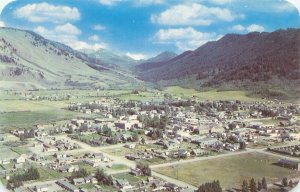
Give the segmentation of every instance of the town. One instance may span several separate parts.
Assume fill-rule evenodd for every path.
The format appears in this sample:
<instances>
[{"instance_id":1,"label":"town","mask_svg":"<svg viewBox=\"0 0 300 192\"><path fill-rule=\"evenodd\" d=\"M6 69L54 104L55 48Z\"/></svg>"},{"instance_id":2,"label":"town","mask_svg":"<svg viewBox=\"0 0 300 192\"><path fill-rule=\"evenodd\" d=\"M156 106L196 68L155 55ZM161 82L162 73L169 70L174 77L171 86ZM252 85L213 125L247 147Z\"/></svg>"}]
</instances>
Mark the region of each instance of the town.
<instances>
[{"instance_id":1,"label":"town","mask_svg":"<svg viewBox=\"0 0 300 192\"><path fill-rule=\"evenodd\" d=\"M25 102L33 100L55 102L59 101L67 103L64 110L83 115L76 118L66 119L46 124L39 123L29 128L13 129L6 133L0 134L1 155L0 160L0 175L2 183L6 184L7 188L13 191L32 192L30 191L42 192L69 191L73 192L86 191L177 191L184 192L200 190L202 184L219 180L215 184L229 191L242 187L243 181L255 178L261 190L268 188L274 191L287 191L296 185L300 168L300 134L299 130L300 106L275 100L242 101L238 100L208 100L202 101L193 96L182 98L170 94L156 93L161 95L162 99L145 101L141 100L124 100L115 96L99 95L85 99L81 102L72 102L70 93L65 97L37 97L27 96ZM245 171L250 173L241 179L232 175L231 179L225 178L217 167L233 171L240 166L246 166L242 163L250 160L255 159ZM209 172L200 178L196 170L201 171L212 170L216 167L214 179L210 180ZM195 169L195 173L187 177L184 169L189 170ZM139 91L134 91L130 94L140 95ZM232 168L228 161L236 162ZM221 175L218 179L217 173Z\"/></svg>"}]
</instances>

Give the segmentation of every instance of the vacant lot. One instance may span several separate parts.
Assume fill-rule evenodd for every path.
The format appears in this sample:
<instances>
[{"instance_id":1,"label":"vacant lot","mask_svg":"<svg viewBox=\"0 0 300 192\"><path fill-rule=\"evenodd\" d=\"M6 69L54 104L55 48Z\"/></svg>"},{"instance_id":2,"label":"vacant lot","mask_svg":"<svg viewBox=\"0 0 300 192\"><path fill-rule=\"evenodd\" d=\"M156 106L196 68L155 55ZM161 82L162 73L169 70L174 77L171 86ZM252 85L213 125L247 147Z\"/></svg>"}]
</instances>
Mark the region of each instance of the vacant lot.
<instances>
[{"instance_id":1,"label":"vacant lot","mask_svg":"<svg viewBox=\"0 0 300 192\"><path fill-rule=\"evenodd\" d=\"M116 97L122 100L129 101L129 100L133 100L145 102L154 101L162 101L163 99L163 95L161 94L156 93L152 92L140 92L137 94L135 94L131 92L132 93L127 93L121 94L118 96Z\"/></svg>"},{"instance_id":2,"label":"vacant lot","mask_svg":"<svg viewBox=\"0 0 300 192\"><path fill-rule=\"evenodd\" d=\"M171 86L173 87L169 87L164 91L166 92L173 95L184 98L185 97L191 97L193 96L199 99L200 100L233 100L250 101L254 101L259 99L257 98L252 98L248 96L246 91L216 91L218 90L205 91L201 92L194 89L187 88L183 88L176 86Z\"/></svg>"},{"instance_id":3,"label":"vacant lot","mask_svg":"<svg viewBox=\"0 0 300 192\"><path fill-rule=\"evenodd\" d=\"M265 177L269 183L281 180L284 177L292 177L297 176L299 172L273 165L278 159L272 156L267 155L258 153L250 153L237 156L227 157L210 160L200 161L192 163L177 165L178 166L160 168L155 171L173 178L178 178L178 179L193 185L198 186L206 182L215 180L219 180L223 188L237 187L241 185L244 179L250 180L253 176L257 181Z\"/></svg>"},{"instance_id":4,"label":"vacant lot","mask_svg":"<svg viewBox=\"0 0 300 192\"><path fill-rule=\"evenodd\" d=\"M4 113L0 114L0 132L6 132L12 129L14 129L18 127L25 128L32 128L34 124L43 123L53 123L59 120L68 119L70 119L79 116L77 113L67 111L57 109L59 110L40 111L14 112Z\"/></svg>"}]
</instances>

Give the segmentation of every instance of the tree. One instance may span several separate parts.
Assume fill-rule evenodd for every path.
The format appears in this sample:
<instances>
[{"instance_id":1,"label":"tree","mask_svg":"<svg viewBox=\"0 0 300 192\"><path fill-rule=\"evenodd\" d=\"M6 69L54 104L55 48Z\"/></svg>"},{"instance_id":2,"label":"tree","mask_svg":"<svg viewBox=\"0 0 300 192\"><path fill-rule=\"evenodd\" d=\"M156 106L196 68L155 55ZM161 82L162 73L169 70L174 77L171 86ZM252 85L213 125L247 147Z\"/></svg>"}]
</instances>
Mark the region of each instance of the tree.
<instances>
[{"instance_id":1,"label":"tree","mask_svg":"<svg viewBox=\"0 0 300 192\"><path fill-rule=\"evenodd\" d=\"M246 144L243 140L243 142L240 142L240 149L245 150L246 148Z\"/></svg>"},{"instance_id":2,"label":"tree","mask_svg":"<svg viewBox=\"0 0 300 192\"><path fill-rule=\"evenodd\" d=\"M286 187L288 184L288 180L285 176L282 180L281 185L282 183L282 186Z\"/></svg>"},{"instance_id":3,"label":"tree","mask_svg":"<svg viewBox=\"0 0 300 192\"><path fill-rule=\"evenodd\" d=\"M250 181L250 192L257 192L256 182L255 181L253 177Z\"/></svg>"},{"instance_id":4,"label":"tree","mask_svg":"<svg viewBox=\"0 0 300 192\"><path fill-rule=\"evenodd\" d=\"M258 181L257 185L257 189L259 192L262 188L262 183L259 181Z\"/></svg>"},{"instance_id":5,"label":"tree","mask_svg":"<svg viewBox=\"0 0 300 192\"><path fill-rule=\"evenodd\" d=\"M19 137L20 141L24 141L25 139L25 138L24 134L20 134Z\"/></svg>"},{"instance_id":6,"label":"tree","mask_svg":"<svg viewBox=\"0 0 300 192\"><path fill-rule=\"evenodd\" d=\"M291 179L288 184L288 186L292 188L293 186L293 181Z\"/></svg>"},{"instance_id":7,"label":"tree","mask_svg":"<svg viewBox=\"0 0 300 192\"><path fill-rule=\"evenodd\" d=\"M242 192L249 192L249 188L248 183L246 180L244 180L242 186Z\"/></svg>"},{"instance_id":8,"label":"tree","mask_svg":"<svg viewBox=\"0 0 300 192\"><path fill-rule=\"evenodd\" d=\"M139 137L137 133L133 133L132 136L132 141L136 142L139 141Z\"/></svg>"},{"instance_id":9,"label":"tree","mask_svg":"<svg viewBox=\"0 0 300 192\"><path fill-rule=\"evenodd\" d=\"M199 187L197 192L222 192L222 189L220 185L219 181L215 181L211 182L203 184L200 186Z\"/></svg>"},{"instance_id":10,"label":"tree","mask_svg":"<svg viewBox=\"0 0 300 192\"><path fill-rule=\"evenodd\" d=\"M266 190L267 190L267 183L265 177L263 177L262 182L262 188Z\"/></svg>"},{"instance_id":11,"label":"tree","mask_svg":"<svg viewBox=\"0 0 300 192\"><path fill-rule=\"evenodd\" d=\"M95 177L100 184L107 185L112 185L113 183L113 179L111 175L109 175L105 174L103 170L98 169L96 172Z\"/></svg>"},{"instance_id":12,"label":"tree","mask_svg":"<svg viewBox=\"0 0 300 192\"><path fill-rule=\"evenodd\" d=\"M144 144L142 145L146 144L145 138L143 137L142 137L141 142L141 144Z\"/></svg>"},{"instance_id":13,"label":"tree","mask_svg":"<svg viewBox=\"0 0 300 192\"><path fill-rule=\"evenodd\" d=\"M136 166L136 168L141 170L143 174L143 175L147 176L151 176L152 172L151 174L151 169L148 164L143 163L139 162L138 162Z\"/></svg>"},{"instance_id":14,"label":"tree","mask_svg":"<svg viewBox=\"0 0 300 192\"><path fill-rule=\"evenodd\" d=\"M13 189L19 187L23 185L23 181L36 180L40 178L40 175L37 168L33 167L30 167L29 169L22 174L17 174L13 175L9 181L8 180L7 187L9 189Z\"/></svg>"},{"instance_id":15,"label":"tree","mask_svg":"<svg viewBox=\"0 0 300 192\"><path fill-rule=\"evenodd\" d=\"M87 170L83 168L79 168L79 170L78 171L74 171L71 176L72 179L76 178L80 178L88 176L88 174Z\"/></svg>"}]
</instances>

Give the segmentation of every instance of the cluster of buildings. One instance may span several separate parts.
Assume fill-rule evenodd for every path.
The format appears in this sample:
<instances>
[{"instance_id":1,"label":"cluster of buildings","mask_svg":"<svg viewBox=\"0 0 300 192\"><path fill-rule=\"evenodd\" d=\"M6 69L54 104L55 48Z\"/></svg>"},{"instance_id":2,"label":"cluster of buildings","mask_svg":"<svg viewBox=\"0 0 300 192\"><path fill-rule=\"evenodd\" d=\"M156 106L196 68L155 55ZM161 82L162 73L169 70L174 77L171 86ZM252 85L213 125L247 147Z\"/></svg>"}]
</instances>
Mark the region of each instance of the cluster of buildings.
<instances>
[{"instance_id":1,"label":"cluster of buildings","mask_svg":"<svg viewBox=\"0 0 300 192\"><path fill-rule=\"evenodd\" d=\"M52 129L46 129L41 126L37 126L30 130L17 129L10 132L20 138L32 140L32 151L37 152L27 156L23 155L13 159L0 159L0 164L6 164L14 162L18 167L27 161L37 162L60 173L71 173L79 170L78 164L83 164L95 168L101 167L113 161L102 153L85 152L81 155L75 157L67 152L79 149L79 145L69 139L76 139L91 145L96 146L120 143L125 143L125 147L133 151L123 156L130 160L138 160L158 158L167 161L180 158L191 158L208 155L212 152L232 152L245 149L250 144L255 144L262 140L275 143L300 139L298 120L300 113L300 106L285 104L270 101L262 102L216 101L207 101L201 102L192 99L186 100L180 99L166 100L162 102L123 101L111 98L104 98L98 101L83 103L73 103L68 106L68 110L74 111L86 114L90 118L81 118L71 119L62 125L53 125ZM154 178L149 177L141 182L132 184L125 179L114 178L113 186L118 190L123 191L189 191L189 189L181 188L173 184ZM78 186L89 183L98 185L98 180L91 174L87 177L57 180L56 184L67 191L83 191ZM300 145L269 148L274 152L295 156L300 156ZM279 165L299 170L299 163L283 159L278 162ZM42 185L31 189L35 191L47 191L46 186ZM132 169L131 173L136 176L141 176L140 170ZM150 146L142 150L136 149L136 145ZM56 134L70 137L67 139L57 139ZM268 125L263 120L268 120ZM47 156L43 155L45 151Z\"/></svg>"}]
</instances>

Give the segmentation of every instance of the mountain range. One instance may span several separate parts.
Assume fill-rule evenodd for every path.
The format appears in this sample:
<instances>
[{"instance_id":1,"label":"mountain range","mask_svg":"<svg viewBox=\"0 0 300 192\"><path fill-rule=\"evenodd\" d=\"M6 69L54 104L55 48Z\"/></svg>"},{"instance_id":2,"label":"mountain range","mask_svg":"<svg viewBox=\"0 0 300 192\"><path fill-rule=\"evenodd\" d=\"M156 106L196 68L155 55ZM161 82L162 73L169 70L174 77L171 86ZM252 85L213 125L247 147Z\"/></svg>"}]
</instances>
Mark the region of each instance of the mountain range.
<instances>
[{"instance_id":1,"label":"mountain range","mask_svg":"<svg viewBox=\"0 0 300 192\"><path fill-rule=\"evenodd\" d=\"M217 41L209 42L193 51L185 52L172 59L166 61L153 63L148 65L139 65L136 67L139 78L145 81L160 82L169 82L189 79L199 86L224 86L224 84L230 84L235 86L240 85L244 86L248 84L251 85L260 82L272 82L277 84L282 81L299 83L300 71L299 53L300 47L300 29L289 29L285 30L278 30L270 33L264 32L263 33L255 32L243 35L233 34L229 34Z\"/></svg>"},{"instance_id":2,"label":"mountain range","mask_svg":"<svg viewBox=\"0 0 300 192\"><path fill-rule=\"evenodd\" d=\"M95 51L91 50L81 50L82 52L87 54L89 57L94 58L98 60L103 64L113 68L116 68L127 69L133 66L134 65L139 63L139 61L133 59L123 54L114 52L107 49L102 48Z\"/></svg>"},{"instance_id":3,"label":"mountain range","mask_svg":"<svg viewBox=\"0 0 300 192\"><path fill-rule=\"evenodd\" d=\"M178 55L169 51L165 51L154 57L147 60L137 61L125 55L104 49L93 51L87 50L77 51L60 43L48 40L33 32L9 28L0 28L0 89L26 89L49 88L70 88L74 87L87 88L104 87L102 88L122 87L130 85L139 85L143 82L151 82L151 84L191 86L195 88L204 87L218 87L227 86L240 88L264 83L281 87L287 85L298 88L300 74L299 61L300 29L293 29L279 30L269 33L265 32L261 33L255 32L243 35L235 34L228 34L219 40L207 43L193 51L187 51Z\"/></svg>"}]
</instances>

